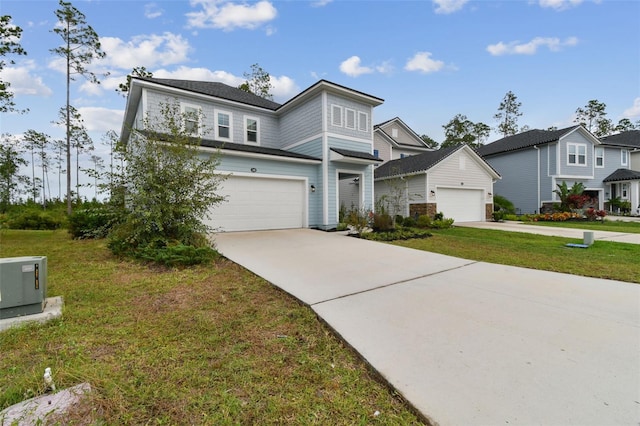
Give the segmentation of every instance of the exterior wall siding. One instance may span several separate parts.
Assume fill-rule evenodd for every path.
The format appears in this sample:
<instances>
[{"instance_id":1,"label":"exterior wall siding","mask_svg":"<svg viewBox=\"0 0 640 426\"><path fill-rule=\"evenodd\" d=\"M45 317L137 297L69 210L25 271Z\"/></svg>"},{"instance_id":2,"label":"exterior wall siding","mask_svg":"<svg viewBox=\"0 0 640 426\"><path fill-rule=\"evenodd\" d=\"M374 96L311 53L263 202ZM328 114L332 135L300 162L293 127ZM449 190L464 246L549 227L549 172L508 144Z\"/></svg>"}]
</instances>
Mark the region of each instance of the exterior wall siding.
<instances>
[{"instance_id":1,"label":"exterior wall siding","mask_svg":"<svg viewBox=\"0 0 640 426\"><path fill-rule=\"evenodd\" d=\"M533 213L538 212L539 208L537 200L537 153L535 149L528 149L484 158L503 178L493 184L494 189L493 193L504 197L513 203L519 213ZM540 172L546 174L546 169Z\"/></svg>"},{"instance_id":2,"label":"exterior wall siding","mask_svg":"<svg viewBox=\"0 0 640 426\"><path fill-rule=\"evenodd\" d=\"M374 147L373 145L374 150L378 150L379 154L379 158L385 162L391 160L392 150L392 146L375 133L374 134Z\"/></svg>"},{"instance_id":3,"label":"exterior wall siding","mask_svg":"<svg viewBox=\"0 0 640 426\"><path fill-rule=\"evenodd\" d=\"M373 110L371 106L361 103L329 93L327 96L327 101L325 115L327 122L327 129L330 133L342 136L353 138L364 139L372 141L373 137L372 114ZM332 120L332 108L333 104L342 107L342 126L337 126L333 125ZM355 111L356 118L355 129L350 129L346 127L345 109L350 109ZM359 124L358 120L360 111L367 114L367 120L366 131L359 130ZM365 152L371 152L371 147Z\"/></svg>"},{"instance_id":4,"label":"exterior wall siding","mask_svg":"<svg viewBox=\"0 0 640 426\"><path fill-rule=\"evenodd\" d=\"M397 132L397 137L394 137L395 141L401 144L414 145L418 147L424 146L418 141L416 141L415 136L411 135L404 127L397 124L395 120L381 127L387 134L393 137L393 134L394 128Z\"/></svg>"},{"instance_id":5,"label":"exterior wall siding","mask_svg":"<svg viewBox=\"0 0 640 426\"><path fill-rule=\"evenodd\" d=\"M640 171L640 151L636 151L636 152L631 153L630 157L631 169L636 171ZM606 152L605 154L605 162L606 160Z\"/></svg>"},{"instance_id":6,"label":"exterior wall siding","mask_svg":"<svg viewBox=\"0 0 640 426\"><path fill-rule=\"evenodd\" d=\"M280 116L279 133L280 140L277 147L282 149L312 137L321 133L322 129L322 96L318 96Z\"/></svg>"},{"instance_id":7,"label":"exterior wall siding","mask_svg":"<svg viewBox=\"0 0 640 426\"><path fill-rule=\"evenodd\" d=\"M576 131L567 136L560 141L559 150L559 171L561 176L591 176L593 173L593 143L589 141L580 133ZM568 165L568 143L586 144L586 166Z\"/></svg>"}]
</instances>

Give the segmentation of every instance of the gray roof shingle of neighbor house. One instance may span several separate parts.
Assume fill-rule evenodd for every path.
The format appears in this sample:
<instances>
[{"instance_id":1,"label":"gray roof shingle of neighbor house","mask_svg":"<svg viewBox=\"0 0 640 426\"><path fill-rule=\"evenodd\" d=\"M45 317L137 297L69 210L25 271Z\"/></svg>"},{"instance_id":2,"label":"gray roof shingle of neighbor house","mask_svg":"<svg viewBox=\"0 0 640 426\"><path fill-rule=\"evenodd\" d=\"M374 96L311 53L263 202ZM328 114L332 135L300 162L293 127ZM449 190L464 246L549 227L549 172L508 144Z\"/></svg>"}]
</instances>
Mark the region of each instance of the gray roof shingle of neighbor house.
<instances>
[{"instance_id":1,"label":"gray roof shingle of neighbor house","mask_svg":"<svg viewBox=\"0 0 640 426\"><path fill-rule=\"evenodd\" d=\"M634 180L640 180L640 172L628 169L618 169L610 175L603 180L603 182L625 181Z\"/></svg>"},{"instance_id":2,"label":"gray roof shingle of neighbor house","mask_svg":"<svg viewBox=\"0 0 640 426\"><path fill-rule=\"evenodd\" d=\"M542 130L536 129L503 138L486 145L481 146L476 150L483 156L492 155L531 147L536 145L540 145L557 141L563 136L581 126L575 125L567 128L556 130Z\"/></svg>"},{"instance_id":3,"label":"gray roof shingle of neighbor house","mask_svg":"<svg viewBox=\"0 0 640 426\"><path fill-rule=\"evenodd\" d=\"M447 157L460 148L460 146L452 146L447 148L443 148L435 151L430 151L420 154L390 161L383 164L376 168L374 174L376 179L426 171Z\"/></svg>"},{"instance_id":4,"label":"gray roof shingle of neighbor house","mask_svg":"<svg viewBox=\"0 0 640 426\"><path fill-rule=\"evenodd\" d=\"M640 148L640 130L631 130L608 136L599 139L604 145L611 145L627 147L634 148Z\"/></svg>"}]
</instances>

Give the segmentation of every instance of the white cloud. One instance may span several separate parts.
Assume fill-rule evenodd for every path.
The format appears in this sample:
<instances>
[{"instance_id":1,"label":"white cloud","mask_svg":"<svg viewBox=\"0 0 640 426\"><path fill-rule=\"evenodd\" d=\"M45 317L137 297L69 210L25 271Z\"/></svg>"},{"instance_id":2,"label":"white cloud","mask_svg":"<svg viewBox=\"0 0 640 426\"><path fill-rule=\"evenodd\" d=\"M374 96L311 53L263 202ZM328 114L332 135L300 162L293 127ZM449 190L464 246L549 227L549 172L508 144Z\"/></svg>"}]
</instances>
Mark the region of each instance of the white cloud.
<instances>
[{"instance_id":1,"label":"white cloud","mask_svg":"<svg viewBox=\"0 0 640 426\"><path fill-rule=\"evenodd\" d=\"M422 73L430 73L439 71L444 68L445 65L443 61L435 60L431 58L431 52L418 52L411 58L407 62L404 69L408 71L418 71Z\"/></svg>"},{"instance_id":2,"label":"white cloud","mask_svg":"<svg viewBox=\"0 0 640 426\"><path fill-rule=\"evenodd\" d=\"M85 126L89 132L106 132L110 130L115 130L119 132L122 125L124 114L124 110L117 110L98 107L79 107L78 111L82 116Z\"/></svg>"},{"instance_id":3,"label":"white cloud","mask_svg":"<svg viewBox=\"0 0 640 426\"><path fill-rule=\"evenodd\" d=\"M312 8L313 7L323 7L333 2L333 0L318 0L311 3Z\"/></svg>"},{"instance_id":4,"label":"white cloud","mask_svg":"<svg viewBox=\"0 0 640 426\"><path fill-rule=\"evenodd\" d=\"M369 74L374 72L373 68L361 66L361 59L357 56L352 56L341 63L339 68L341 72L349 76L353 77L357 77L364 74Z\"/></svg>"},{"instance_id":5,"label":"white cloud","mask_svg":"<svg viewBox=\"0 0 640 426\"><path fill-rule=\"evenodd\" d=\"M264 0L250 4L247 3L239 4L222 0L191 0L191 6L201 6L202 10L185 14L188 19L188 27L193 28L214 28L221 29L225 31L231 31L237 28L250 29L255 29L266 23L275 19L277 15L277 11L270 1Z\"/></svg>"},{"instance_id":6,"label":"white cloud","mask_svg":"<svg viewBox=\"0 0 640 426\"><path fill-rule=\"evenodd\" d=\"M101 37L100 40L103 50L106 54L106 58L100 62L102 65L131 70L133 65L149 67L171 65L186 61L192 49L188 41L180 35L166 32L160 35L154 34L133 36L131 40L126 42L119 38L115 37Z\"/></svg>"},{"instance_id":7,"label":"white cloud","mask_svg":"<svg viewBox=\"0 0 640 426\"><path fill-rule=\"evenodd\" d=\"M638 97L634 99L634 101L633 106L625 110L624 109L623 115L625 118L634 119L640 119L640 97Z\"/></svg>"},{"instance_id":8,"label":"white cloud","mask_svg":"<svg viewBox=\"0 0 640 426\"><path fill-rule=\"evenodd\" d=\"M144 9L144 13L146 18L150 19L154 19L159 17L163 15L164 11L164 10L158 7L157 3L149 3L145 4Z\"/></svg>"},{"instance_id":9,"label":"white cloud","mask_svg":"<svg viewBox=\"0 0 640 426\"><path fill-rule=\"evenodd\" d=\"M52 90L42 82L42 78L32 73L36 68L34 60L19 61L19 65L6 67L0 73L0 77L2 80L10 83L9 91L17 95L27 95L48 97L52 95Z\"/></svg>"},{"instance_id":10,"label":"white cloud","mask_svg":"<svg viewBox=\"0 0 640 426\"><path fill-rule=\"evenodd\" d=\"M272 93L276 102L284 102L288 100L299 93L300 89L295 82L291 78L286 76L276 77L270 76L270 81L272 85L271 93Z\"/></svg>"},{"instance_id":11,"label":"white cloud","mask_svg":"<svg viewBox=\"0 0 640 426\"><path fill-rule=\"evenodd\" d=\"M433 3L437 6L435 12L439 14L449 14L457 11L462 9L463 7L469 0L433 0Z\"/></svg>"},{"instance_id":12,"label":"white cloud","mask_svg":"<svg viewBox=\"0 0 640 426\"><path fill-rule=\"evenodd\" d=\"M546 8L550 8L554 9L558 11L565 10L579 5L585 0L539 0L538 2L541 7Z\"/></svg>"},{"instance_id":13,"label":"white cloud","mask_svg":"<svg viewBox=\"0 0 640 426\"><path fill-rule=\"evenodd\" d=\"M206 68L192 68L184 66L181 66L173 71L162 69L153 72L153 76L156 78L162 78L188 80L201 81L214 81L224 83L228 85L236 87L245 81L244 77L239 77L225 71L212 71Z\"/></svg>"},{"instance_id":14,"label":"white cloud","mask_svg":"<svg viewBox=\"0 0 640 426\"><path fill-rule=\"evenodd\" d=\"M498 56L510 54L518 54L531 55L536 53L539 48L545 46L551 51L556 52L562 50L563 47L569 47L577 45L579 41L577 37L570 37L564 40L561 40L556 37L537 37L526 43L520 43L517 41L507 43L501 42L487 46L486 50L493 56Z\"/></svg>"}]
</instances>

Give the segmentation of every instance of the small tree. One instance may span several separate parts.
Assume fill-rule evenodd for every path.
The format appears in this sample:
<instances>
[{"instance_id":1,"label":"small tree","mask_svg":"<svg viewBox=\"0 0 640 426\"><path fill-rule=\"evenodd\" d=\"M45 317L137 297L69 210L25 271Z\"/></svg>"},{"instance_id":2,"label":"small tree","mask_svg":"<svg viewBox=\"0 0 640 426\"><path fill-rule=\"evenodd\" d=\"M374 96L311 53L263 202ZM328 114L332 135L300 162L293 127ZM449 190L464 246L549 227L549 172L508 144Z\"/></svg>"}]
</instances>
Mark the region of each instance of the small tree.
<instances>
[{"instance_id":1,"label":"small tree","mask_svg":"<svg viewBox=\"0 0 640 426\"><path fill-rule=\"evenodd\" d=\"M271 92L272 87L270 75L257 64L251 65L251 73L244 73L243 75L247 81L238 86L239 89L256 95L269 100L273 100L273 96Z\"/></svg>"},{"instance_id":2,"label":"small tree","mask_svg":"<svg viewBox=\"0 0 640 426\"><path fill-rule=\"evenodd\" d=\"M214 172L220 160L218 154L204 156L199 148L201 140L184 130L186 119L192 117L180 112L179 103L161 104L159 117L145 118L144 131L133 130L131 137L121 149L126 163L127 209L123 223L112 232L109 246L115 253L144 257L156 251L178 246L208 247L207 233L211 231L203 222L212 207L225 200L216 193L225 176Z\"/></svg>"},{"instance_id":3,"label":"small tree","mask_svg":"<svg viewBox=\"0 0 640 426\"><path fill-rule=\"evenodd\" d=\"M117 89L114 89L123 96L126 97L130 89L130 87L132 76L147 78L152 78L153 76L152 72L147 71L145 67L141 66L142 67L135 67L130 74L126 76L126 83L120 83Z\"/></svg>"},{"instance_id":4,"label":"small tree","mask_svg":"<svg viewBox=\"0 0 640 426\"><path fill-rule=\"evenodd\" d=\"M584 192L584 185L580 182L576 182L569 188L564 180L561 184L557 184L557 189L553 191L560 197L560 210L564 212L569 212L576 209L580 209L589 201L589 197L583 194Z\"/></svg>"},{"instance_id":5,"label":"small tree","mask_svg":"<svg viewBox=\"0 0 640 426\"><path fill-rule=\"evenodd\" d=\"M0 212L5 212L11 203L18 191L19 184L25 180L19 174L21 166L26 166L27 162L22 158L21 153L9 134L3 134L1 137L2 141L0 144Z\"/></svg>"},{"instance_id":6,"label":"small tree","mask_svg":"<svg viewBox=\"0 0 640 426\"><path fill-rule=\"evenodd\" d=\"M504 137L517 134L519 129L517 124L518 118L523 115L520 111L521 103L517 101L517 96L512 91L508 91L505 95L498 108L498 112L493 116L499 123L497 127L499 133L503 135Z\"/></svg>"}]
</instances>

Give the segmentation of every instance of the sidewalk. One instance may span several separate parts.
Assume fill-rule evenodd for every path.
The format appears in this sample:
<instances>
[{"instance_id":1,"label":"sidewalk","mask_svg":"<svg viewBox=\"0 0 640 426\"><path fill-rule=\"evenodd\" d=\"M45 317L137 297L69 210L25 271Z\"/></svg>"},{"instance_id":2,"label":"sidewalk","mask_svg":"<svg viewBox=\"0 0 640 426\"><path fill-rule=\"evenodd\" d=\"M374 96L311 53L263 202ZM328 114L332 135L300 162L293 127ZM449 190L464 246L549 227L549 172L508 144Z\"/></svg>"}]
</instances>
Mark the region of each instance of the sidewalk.
<instances>
[{"instance_id":1,"label":"sidewalk","mask_svg":"<svg viewBox=\"0 0 640 426\"><path fill-rule=\"evenodd\" d=\"M608 241L635 244L640 244L640 233L624 233L581 229L565 228L535 225L530 225L523 222L509 221L503 222L471 222L455 223L453 226L500 230L511 232L520 232L550 236L556 236L568 238L573 238L581 240L584 238L584 232L594 232L594 237L596 241Z\"/></svg>"}]
</instances>

